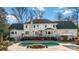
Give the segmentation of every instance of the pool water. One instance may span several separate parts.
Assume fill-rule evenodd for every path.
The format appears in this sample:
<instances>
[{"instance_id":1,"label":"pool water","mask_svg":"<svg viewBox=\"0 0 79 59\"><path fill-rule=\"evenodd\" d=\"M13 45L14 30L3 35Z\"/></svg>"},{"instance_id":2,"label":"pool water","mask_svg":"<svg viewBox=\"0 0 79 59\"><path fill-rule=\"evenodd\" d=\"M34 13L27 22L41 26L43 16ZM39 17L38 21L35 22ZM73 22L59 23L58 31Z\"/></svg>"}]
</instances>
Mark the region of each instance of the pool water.
<instances>
[{"instance_id":1,"label":"pool water","mask_svg":"<svg viewBox=\"0 0 79 59\"><path fill-rule=\"evenodd\" d=\"M23 42L18 45L20 46L24 46L24 47L29 45L36 44L41 44L51 46L55 46L60 45L56 42L52 42L44 43L31 43Z\"/></svg>"}]
</instances>

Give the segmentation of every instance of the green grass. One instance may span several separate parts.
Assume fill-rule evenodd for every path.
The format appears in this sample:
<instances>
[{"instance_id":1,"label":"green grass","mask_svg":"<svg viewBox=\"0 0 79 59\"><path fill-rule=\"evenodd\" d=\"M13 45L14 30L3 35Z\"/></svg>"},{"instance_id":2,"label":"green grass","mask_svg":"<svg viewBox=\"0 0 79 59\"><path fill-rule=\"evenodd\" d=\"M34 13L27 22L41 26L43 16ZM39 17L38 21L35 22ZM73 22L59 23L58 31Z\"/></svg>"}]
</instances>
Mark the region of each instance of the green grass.
<instances>
[{"instance_id":1,"label":"green grass","mask_svg":"<svg viewBox=\"0 0 79 59\"><path fill-rule=\"evenodd\" d=\"M19 46L23 46L23 47L34 44L41 44L51 46L55 46L59 45L59 44L55 42L43 43L29 43L23 42L19 44Z\"/></svg>"}]
</instances>

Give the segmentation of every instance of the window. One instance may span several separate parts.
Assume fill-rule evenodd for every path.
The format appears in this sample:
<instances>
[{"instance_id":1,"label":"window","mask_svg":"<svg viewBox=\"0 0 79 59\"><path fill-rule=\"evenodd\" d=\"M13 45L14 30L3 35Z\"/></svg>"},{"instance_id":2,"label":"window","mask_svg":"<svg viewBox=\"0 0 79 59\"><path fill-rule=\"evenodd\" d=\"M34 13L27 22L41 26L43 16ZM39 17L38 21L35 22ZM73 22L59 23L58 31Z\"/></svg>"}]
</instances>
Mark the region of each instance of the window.
<instances>
[{"instance_id":1,"label":"window","mask_svg":"<svg viewBox=\"0 0 79 59\"><path fill-rule=\"evenodd\" d=\"M26 27L27 29L27 24Z\"/></svg>"},{"instance_id":2,"label":"window","mask_svg":"<svg viewBox=\"0 0 79 59\"><path fill-rule=\"evenodd\" d=\"M14 33L17 34L17 32Z\"/></svg>"},{"instance_id":3,"label":"window","mask_svg":"<svg viewBox=\"0 0 79 59\"><path fill-rule=\"evenodd\" d=\"M47 26L48 25L45 25L45 29Z\"/></svg>"},{"instance_id":4,"label":"window","mask_svg":"<svg viewBox=\"0 0 79 59\"><path fill-rule=\"evenodd\" d=\"M35 28L35 24L33 27Z\"/></svg>"},{"instance_id":5,"label":"window","mask_svg":"<svg viewBox=\"0 0 79 59\"><path fill-rule=\"evenodd\" d=\"M52 26L55 27L55 25Z\"/></svg>"},{"instance_id":6,"label":"window","mask_svg":"<svg viewBox=\"0 0 79 59\"><path fill-rule=\"evenodd\" d=\"M26 30L25 34L29 34L28 30L27 32Z\"/></svg>"},{"instance_id":7,"label":"window","mask_svg":"<svg viewBox=\"0 0 79 59\"><path fill-rule=\"evenodd\" d=\"M24 33L22 33L22 36L24 36Z\"/></svg>"},{"instance_id":8,"label":"window","mask_svg":"<svg viewBox=\"0 0 79 59\"><path fill-rule=\"evenodd\" d=\"M55 31L54 32L55 34Z\"/></svg>"},{"instance_id":9,"label":"window","mask_svg":"<svg viewBox=\"0 0 79 59\"><path fill-rule=\"evenodd\" d=\"M47 35L47 30L46 33Z\"/></svg>"},{"instance_id":10,"label":"window","mask_svg":"<svg viewBox=\"0 0 79 59\"><path fill-rule=\"evenodd\" d=\"M14 32L11 32L11 34L14 34Z\"/></svg>"},{"instance_id":11,"label":"window","mask_svg":"<svg viewBox=\"0 0 79 59\"><path fill-rule=\"evenodd\" d=\"M50 34L50 31L48 31L48 34Z\"/></svg>"},{"instance_id":12,"label":"window","mask_svg":"<svg viewBox=\"0 0 79 59\"><path fill-rule=\"evenodd\" d=\"M42 29L40 32L42 33Z\"/></svg>"},{"instance_id":13,"label":"window","mask_svg":"<svg viewBox=\"0 0 79 59\"><path fill-rule=\"evenodd\" d=\"M11 34L17 34L17 32L11 32Z\"/></svg>"},{"instance_id":14,"label":"window","mask_svg":"<svg viewBox=\"0 0 79 59\"><path fill-rule=\"evenodd\" d=\"M39 25L36 26L39 27Z\"/></svg>"}]
</instances>

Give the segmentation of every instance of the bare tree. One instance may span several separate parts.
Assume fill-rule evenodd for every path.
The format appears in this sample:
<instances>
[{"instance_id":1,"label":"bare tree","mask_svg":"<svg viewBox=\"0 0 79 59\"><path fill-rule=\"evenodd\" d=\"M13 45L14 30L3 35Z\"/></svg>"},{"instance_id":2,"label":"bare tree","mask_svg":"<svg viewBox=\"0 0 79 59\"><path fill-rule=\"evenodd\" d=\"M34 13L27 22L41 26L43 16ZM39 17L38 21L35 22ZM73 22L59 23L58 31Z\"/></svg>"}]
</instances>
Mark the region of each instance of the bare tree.
<instances>
[{"instance_id":1,"label":"bare tree","mask_svg":"<svg viewBox=\"0 0 79 59\"><path fill-rule=\"evenodd\" d=\"M63 19L63 14L59 12L55 13L57 14L56 18L57 16L57 20L59 20L59 21Z\"/></svg>"},{"instance_id":2,"label":"bare tree","mask_svg":"<svg viewBox=\"0 0 79 59\"><path fill-rule=\"evenodd\" d=\"M6 14L8 13L6 13L4 8L0 7L0 25L2 23L6 23L7 22L6 19Z\"/></svg>"},{"instance_id":3,"label":"bare tree","mask_svg":"<svg viewBox=\"0 0 79 59\"><path fill-rule=\"evenodd\" d=\"M33 9L33 11L35 15L36 18L42 19L45 12L46 11L42 10L41 9L36 7L36 8ZM44 8L43 7L43 9L44 9Z\"/></svg>"},{"instance_id":4,"label":"bare tree","mask_svg":"<svg viewBox=\"0 0 79 59\"><path fill-rule=\"evenodd\" d=\"M29 20L30 18L30 20L39 18L43 18L44 11L38 10L38 8L34 7L35 8L27 7L16 7L12 8L12 13L13 11L12 15L16 17L18 21L18 23L28 22L26 21Z\"/></svg>"},{"instance_id":5,"label":"bare tree","mask_svg":"<svg viewBox=\"0 0 79 59\"><path fill-rule=\"evenodd\" d=\"M66 7L66 9L70 9L72 11L72 15L71 18L72 16L72 21L77 24L78 27L78 21L79 23L78 19L79 9L79 7Z\"/></svg>"},{"instance_id":6,"label":"bare tree","mask_svg":"<svg viewBox=\"0 0 79 59\"><path fill-rule=\"evenodd\" d=\"M78 21L79 9L78 7L75 7L75 18L77 22L77 27L78 25L78 23L79 21Z\"/></svg>"},{"instance_id":7,"label":"bare tree","mask_svg":"<svg viewBox=\"0 0 79 59\"><path fill-rule=\"evenodd\" d=\"M16 17L18 21L18 23L23 23L23 21L27 19L28 9L29 8L23 7L16 7L12 8L13 13L11 14Z\"/></svg>"},{"instance_id":8,"label":"bare tree","mask_svg":"<svg viewBox=\"0 0 79 59\"><path fill-rule=\"evenodd\" d=\"M67 16L63 19L66 21L72 21L71 18L71 16Z\"/></svg>"}]
</instances>

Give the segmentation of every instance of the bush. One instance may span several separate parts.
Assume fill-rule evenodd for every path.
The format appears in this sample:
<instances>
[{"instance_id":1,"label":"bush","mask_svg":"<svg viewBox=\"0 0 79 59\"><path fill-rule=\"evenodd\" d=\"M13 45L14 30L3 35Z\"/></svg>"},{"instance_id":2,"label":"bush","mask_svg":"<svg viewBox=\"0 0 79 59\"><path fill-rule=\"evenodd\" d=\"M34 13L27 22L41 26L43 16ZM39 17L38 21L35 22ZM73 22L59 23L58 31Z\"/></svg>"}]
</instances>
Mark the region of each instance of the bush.
<instances>
[{"instance_id":1,"label":"bush","mask_svg":"<svg viewBox=\"0 0 79 59\"><path fill-rule=\"evenodd\" d=\"M8 40L11 41L15 41L15 39L14 38L10 38L9 36Z\"/></svg>"},{"instance_id":2,"label":"bush","mask_svg":"<svg viewBox=\"0 0 79 59\"><path fill-rule=\"evenodd\" d=\"M19 40L24 41L28 39L29 38L25 37L23 37Z\"/></svg>"},{"instance_id":3,"label":"bush","mask_svg":"<svg viewBox=\"0 0 79 59\"><path fill-rule=\"evenodd\" d=\"M10 44L10 42L8 41L4 41L3 44L5 46L9 46Z\"/></svg>"},{"instance_id":4,"label":"bush","mask_svg":"<svg viewBox=\"0 0 79 59\"><path fill-rule=\"evenodd\" d=\"M7 46L0 45L0 51L7 51Z\"/></svg>"}]
</instances>

